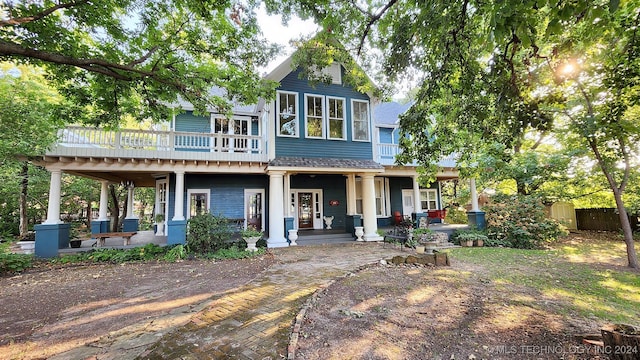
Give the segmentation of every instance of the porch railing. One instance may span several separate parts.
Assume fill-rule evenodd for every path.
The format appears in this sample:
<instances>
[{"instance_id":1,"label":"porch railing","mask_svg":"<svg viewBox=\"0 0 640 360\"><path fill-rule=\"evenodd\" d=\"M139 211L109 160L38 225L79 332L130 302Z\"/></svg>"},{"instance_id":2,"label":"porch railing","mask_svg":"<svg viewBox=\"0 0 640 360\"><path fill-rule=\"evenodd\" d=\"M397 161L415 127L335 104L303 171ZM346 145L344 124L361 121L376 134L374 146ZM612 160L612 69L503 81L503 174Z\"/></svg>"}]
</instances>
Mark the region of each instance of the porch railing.
<instances>
[{"instance_id":1,"label":"porch railing","mask_svg":"<svg viewBox=\"0 0 640 360\"><path fill-rule=\"evenodd\" d=\"M377 145L378 162L383 165L391 165L395 164L395 157L402 152L400 146L396 144L383 143ZM441 158L440 157L439 164L444 167L456 167L456 155L449 155ZM417 165L417 162L414 161L411 165Z\"/></svg>"},{"instance_id":2,"label":"porch railing","mask_svg":"<svg viewBox=\"0 0 640 360\"><path fill-rule=\"evenodd\" d=\"M118 155L125 155L129 152L157 153L157 157L164 157L162 153L175 152L188 152L232 154L265 155L264 142L261 136L229 134L219 134L188 132L126 129L115 131L87 127L71 126L59 131L57 146L52 152L68 153L72 151L98 153L103 152ZM207 157L215 157L215 154L211 154Z\"/></svg>"}]
</instances>

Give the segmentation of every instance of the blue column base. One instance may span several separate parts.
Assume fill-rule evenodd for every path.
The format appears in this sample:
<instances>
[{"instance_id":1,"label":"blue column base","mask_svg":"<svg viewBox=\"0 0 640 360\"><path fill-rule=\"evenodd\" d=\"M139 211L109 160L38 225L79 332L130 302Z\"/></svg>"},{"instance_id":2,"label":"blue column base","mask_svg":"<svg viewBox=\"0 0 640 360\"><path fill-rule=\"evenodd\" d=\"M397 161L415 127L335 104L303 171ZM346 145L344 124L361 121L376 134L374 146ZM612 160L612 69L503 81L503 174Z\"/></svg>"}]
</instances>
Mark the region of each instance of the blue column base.
<instances>
[{"instance_id":1,"label":"blue column base","mask_svg":"<svg viewBox=\"0 0 640 360\"><path fill-rule=\"evenodd\" d=\"M285 217L284 221L285 233L285 237L287 238L287 242L290 243L292 242L288 239L289 230L295 229L294 228L294 218L292 217Z\"/></svg>"},{"instance_id":2,"label":"blue column base","mask_svg":"<svg viewBox=\"0 0 640 360\"><path fill-rule=\"evenodd\" d=\"M63 224L37 224L34 228L36 232L35 249L35 256L42 258L50 258L58 256L58 250L64 248L69 248L70 224Z\"/></svg>"},{"instance_id":3,"label":"blue column base","mask_svg":"<svg viewBox=\"0 0 640 360\"><path fill-rule=\"evenodd\" d=\"M167 245L186 244L186 240L187 220L169 220L167 223L168 230L167 239Z\"/></svg>"},{"instance_id":4,"label":"blue column base","mask_svg":"<svg viewBox=\"0 0 640 360\"><path fill-rule=\"evenodd\" d=\"M468 219L468 223L471 228L474 228L479 230L483 230L486 228L485 213L486 212L478 211L468 211L467 214Z\"/></svg>"},{"instance_id":5,"label":"blue column base","mask_svg":"<svg viewBox=\"0 0 640 360\"><path fill-rule=\"evenodd\" d=\"M123 220L122 227L122 231L125 232L135 232L139 230L139 219L135 218L126 218Z\"/></svg>"},{"instance_id":6,"label":"blue column base","mask_svg":"<svg viewBox=\"0 0 640 360\"><path fill-rule=\"evenodd\" d=\"M362 223L362 219L361 215L347 215L346 218L345 226L345 230L347 233L351 233L354 237L355 235L355 227L358 226L363 226Z\"/></svg>"},{"instance_id":7,"label":"blue column base","mask_svg":"<svg viewBox=\"0 0 640 360\"><path fill-rule=\"evenodd\" d=\"M91 221L91 233L94 234L101 233L110 232L110 220L93 220L95 221Z\"/></svg>"}]
</instances>

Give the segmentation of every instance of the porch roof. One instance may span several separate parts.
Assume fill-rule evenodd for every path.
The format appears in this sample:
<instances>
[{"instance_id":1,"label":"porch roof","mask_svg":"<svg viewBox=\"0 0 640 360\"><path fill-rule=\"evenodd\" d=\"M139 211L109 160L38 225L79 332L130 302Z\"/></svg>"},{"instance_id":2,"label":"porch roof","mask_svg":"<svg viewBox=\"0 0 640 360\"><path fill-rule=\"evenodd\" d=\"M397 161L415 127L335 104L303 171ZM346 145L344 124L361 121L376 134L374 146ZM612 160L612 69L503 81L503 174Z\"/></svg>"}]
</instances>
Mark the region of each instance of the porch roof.
<instances>
[{"instance_id":1,"label":"porch roof","mask_svg":"<svg viewBox=\"0 0 640 360\"><path fill-rule=\"evenodd\" d=\"M324 169L351 169L383 171L384 167L372 160L368 159L345 159L331 158L309 157L278 157L269 162L267 169L282 168L308 168L309 170Z\"/></svg>"}]
</instances>

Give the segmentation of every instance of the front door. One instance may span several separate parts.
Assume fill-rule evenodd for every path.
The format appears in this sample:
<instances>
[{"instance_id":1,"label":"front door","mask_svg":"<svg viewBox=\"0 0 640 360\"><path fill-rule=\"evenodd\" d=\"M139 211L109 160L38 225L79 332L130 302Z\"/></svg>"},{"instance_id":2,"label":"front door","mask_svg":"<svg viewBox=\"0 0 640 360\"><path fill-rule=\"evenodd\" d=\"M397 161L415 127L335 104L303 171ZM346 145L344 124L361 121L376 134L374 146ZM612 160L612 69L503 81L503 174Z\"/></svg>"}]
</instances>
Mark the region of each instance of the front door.
<instances>
[{"instance_id":1,"label":"front door","mask_svg":"<svg viewBox=\"0 0 640 360\"><path fill-rule=\"evenodd\" d=\"M415 212L414 207L414 199L413 190L402 190L403 208L403 215L404 217L411 216L411 214Z\"/></svg>"},{"instance_id":2,"label":"front door","mask_svg":"<svg viewBox=\"0 0 640 360\"><path fill-rule=\"evenodd\" d=\"M313 193L309 192L298 192L298 225L299 229L313 229L314 225L314 214Z\"/></svg>"},{"instance_id":3,"label":"front door","mask_svg":"<svg viewBox=\"0 0 640 360\"><path fill-rule=\"evenodd\" d=\"M262 222L263 220L263 192L260 190L247 190L245 194L246 204L245 203L246 212L247 226L252 226L259 230L263 230Z\"/></svg>"}]
</instances>

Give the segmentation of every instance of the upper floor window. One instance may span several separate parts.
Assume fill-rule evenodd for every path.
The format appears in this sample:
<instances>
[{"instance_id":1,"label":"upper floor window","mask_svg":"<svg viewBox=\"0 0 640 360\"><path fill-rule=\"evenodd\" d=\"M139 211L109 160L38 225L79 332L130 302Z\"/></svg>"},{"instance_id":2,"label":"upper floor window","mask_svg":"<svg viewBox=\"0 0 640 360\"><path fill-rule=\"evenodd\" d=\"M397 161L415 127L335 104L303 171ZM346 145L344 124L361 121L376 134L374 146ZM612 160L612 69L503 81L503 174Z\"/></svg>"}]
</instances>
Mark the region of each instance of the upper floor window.
<instances>
[{"instance_id":1,"label":"upper floor window","mask_svg":"<svg viewBox=\"0 0 640 360\"><path fill-rule=\"evenodd\" d=\"M328 109L328 124L329 133L328 135L329 139L346 139L345 122L345 100L341 98L327 97Z\"/></svg>"},{"instance_id":2,"label":"upper floor window","mask_svg":"<svg viewBox=\"0 0 640 360\"><path fill-rule=\"evenodd\" d=\"M318 95L305 95L306 137L313 138L325 138L339 140L343 140L346 138L345 117L345 99L342 98Z\"/></svg>"},{"instance_id":3,"label":"upper floor window","mask_svg":"<svg viewBox=\"0 0 640 360\"><path fill-rule=\"evenodd\" d=\"M299 126L298 125L298 93L292 92L278 91L276 102L277 116L278 136L285 136L298 137Z\"/></svg>"},{"instance_id":4,"label":"upper floor window","mask_svg":"<svg viewBox=\"0 0 640 360\"><path fill-rule=\"evenodd\" d=\"M369 121L370 117L369 110L369 104L367 101L357 100L351 100L352 110L352 119L353 141L370 141L370 130Z\"/></svg>"},{"instance_id":5,"label":"upper floor window","mask_svg":"<svg viewBox=\"0 0 640 360\"><path fill-rule=\"evenodd\" d=\"M306 137L313 138L323 138L324 136L323 126L324 114L324 96L305 95L306 119Z\"/></svg>"}]
</instances>

